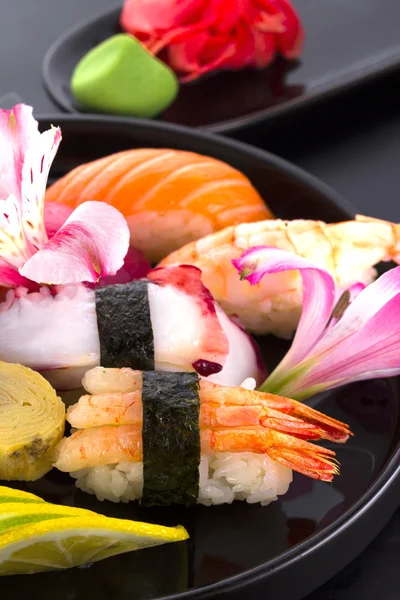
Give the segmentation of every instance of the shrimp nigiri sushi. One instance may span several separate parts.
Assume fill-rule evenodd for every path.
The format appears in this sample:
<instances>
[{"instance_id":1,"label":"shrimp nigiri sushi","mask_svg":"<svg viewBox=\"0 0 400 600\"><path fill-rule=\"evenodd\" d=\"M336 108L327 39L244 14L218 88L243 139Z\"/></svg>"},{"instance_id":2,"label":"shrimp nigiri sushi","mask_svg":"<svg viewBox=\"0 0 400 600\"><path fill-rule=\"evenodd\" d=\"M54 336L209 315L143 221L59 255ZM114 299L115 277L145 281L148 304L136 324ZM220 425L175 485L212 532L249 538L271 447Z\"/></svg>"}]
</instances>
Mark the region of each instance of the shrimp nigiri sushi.
<instances>
[{"instance_id":1,"label":"shrimp nigiri sushi","mask_svg":"<svg viewBox=\"0 0 400 600\"><path fill-rule=\"evenodd\" d=\"M238 325L228 318L202 284L200 271L192 266L153 269L146 278L123 284L91 289L82 285L65 286L56 292L44 286L37 292L29 293L24 287L9 291L5 301L0 304L0 360L22 364L42 373L57 390L81 389L81 381L86 371L101 364L107 367L127 366L144 370L196 371L202 376L225 385L238 385L247 377L252 377L260 384L266 374L262 359L255 343Z\"/></svg>"},{"instance_id":2,"label":"shrimp nigiri sushi","mask_svg":"<svg viewBox=\"0 0 400 600\"><path fill-rule=\"evenodd\" d=\"M126 218L130 229L132 245L142 251L150 261L154 263L185 244L230 225L272 218L271 213L252 184L241 172L220 160L190 152L167 149L148 149L144 148L125 151L79 166L50 186L46 194L46 201L62 203L75 207L89 199L107 202L117 208Z\"/></svg>"},{"instance_id":3,"label":"shrimp nigiri sushi","mask_svg":"<svg viewBox=\"0 0 400 600\"><path fill-rule=\"evenodd\" d=\"M333 451L306 441L324 439L336 442L345 442L351 434L348 426L296 401L239 387L224 387L199 378L196 373L142 372L129 369L107 369L99 367L86 373L83 384L89 395L82 396L78 403L68 409L67 420L77 430L69 437L63 439L56 448L55 467L72 475L78 488L96 495L99 500L107 499L116 502L140 499L143 504L156 505L203 503L207 505L229 503L236 499L267 504L286 492L292 479L292 469L317 480L331 481L338 470Z\"/></svg>"},{"instance_id":4,"label":"shrimp nigiri sushi","mask_svg":"<svg viewBox=\"0 0 400 600\"><path fill-rule=\"evenodd\" d=\"M319 267L328 271L334 279L338 289L344 289L358 282L369 284L375 279L377 273L374 268L379 262L391 260L400 263L400 225L368 217L357 216L356 220L330 224L319 221L303 220L284 221L280 220L270 220L254 223L246 223L230 227L193 242L172 253L161 262L162 266L184 264L196 266L202 271L202 281L227 314L238 316L246 330L255 334L271 334L290 339L298 324L302 305L302 281L298 271L288 271L265 276L259 284L252 285L247 281L241 281L231 260L239 258L245 250L257 246L267 246L279 248L305 258Z\"/></svg>"}]
</instances>

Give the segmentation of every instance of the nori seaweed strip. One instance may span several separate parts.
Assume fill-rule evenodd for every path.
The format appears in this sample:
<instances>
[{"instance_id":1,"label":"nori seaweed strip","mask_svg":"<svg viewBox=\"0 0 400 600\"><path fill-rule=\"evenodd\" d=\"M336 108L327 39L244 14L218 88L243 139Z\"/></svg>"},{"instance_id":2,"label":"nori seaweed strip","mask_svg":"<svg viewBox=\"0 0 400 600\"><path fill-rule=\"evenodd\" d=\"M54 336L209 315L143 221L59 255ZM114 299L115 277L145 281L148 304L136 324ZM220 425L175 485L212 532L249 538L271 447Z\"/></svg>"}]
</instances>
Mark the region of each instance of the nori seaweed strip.
<instances>
[{"instance_id":1,"label":"nori seaweed strip","mask_svg":"<svg viewBox=\"0 0 400 600\"><path fill-rule=\"evenodd\" d=\"M148 295L148 288L149 282L145 280L138 280L125 284L121 284L95 289L97 322L100 342L100 365L107 368L112 367L116 368L129 367L139 370L154 370L154 343Z\"/></svg>"},{"instance_id":2,"label":"nori seaweed strip","mask_svg":"<svg viewBox=\"0 0 400 600\"><path fill-rule=\"evenodd\" d=\"M143 450L143 489L141 502L145 505L196 504L199 492L200 437L199 420L200 409L199 388L199 379L197 373L167 372L144 372L142 394L143 416L142 436Z\"/></svg>"}]
</instances>

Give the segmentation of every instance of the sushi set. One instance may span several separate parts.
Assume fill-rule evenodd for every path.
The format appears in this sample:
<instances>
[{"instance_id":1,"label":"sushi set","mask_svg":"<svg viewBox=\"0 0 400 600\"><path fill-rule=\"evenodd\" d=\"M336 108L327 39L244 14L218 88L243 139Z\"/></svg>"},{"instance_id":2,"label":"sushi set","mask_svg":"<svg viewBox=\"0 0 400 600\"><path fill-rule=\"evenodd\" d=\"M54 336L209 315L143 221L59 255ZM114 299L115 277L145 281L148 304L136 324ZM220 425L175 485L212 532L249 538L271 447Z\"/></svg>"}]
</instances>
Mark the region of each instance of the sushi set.
<instances>
[{"instance_id":1,"label":"sushi set","mask_svg":"<svg viewBox=\"0 0 400 600\"><path fill-rule=\"evenodd\" d=\"M400 445L397 378L400 373L397 324L400 308L399 225L363 216L353 217L345 202L307 174L261 151L168 125L112 118L57 116L39 119L40 133L30 107L19 105L0 112L0 134L4 151L0 214L0 567L4 592L10 589L19 600L29 573L41 593L77 599L89 589L101 599L237 595L249 582L271 593L284 590L286 598L300 598L340 569L369 543L397 507ZM307 582L303 572L312 571L316 553L325 566ZM344 548L328 561L333 548Z\"/></svg>"}]
</instances>

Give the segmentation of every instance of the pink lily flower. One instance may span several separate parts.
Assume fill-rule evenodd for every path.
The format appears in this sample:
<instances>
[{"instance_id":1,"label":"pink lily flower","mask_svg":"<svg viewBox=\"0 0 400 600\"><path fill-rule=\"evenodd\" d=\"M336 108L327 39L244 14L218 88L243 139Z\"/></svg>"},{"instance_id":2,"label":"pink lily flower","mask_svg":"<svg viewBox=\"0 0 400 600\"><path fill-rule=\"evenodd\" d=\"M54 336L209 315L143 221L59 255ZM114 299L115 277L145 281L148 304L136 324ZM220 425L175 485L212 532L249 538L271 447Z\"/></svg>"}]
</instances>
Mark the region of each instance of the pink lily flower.
<instances>
[{"instance_id":1,"label":"pink lily flower","mask_svg":"<svg viewBox=\"0 0 400 600\"><path fill-rule=\"evenodd\" d=\"M0 146L3 150L0 166L0 286L7 287L24 286L30 288L38 287L32 284L73 284L83 282L95 283L103 276L113 275L122 267L129 245L129 230L123 215L113 207L101 202L88 202L81 205L69 215L62 227L48 240L44 220L44 198L49 170L61 140L61 130L54 127L43 133L39 133L37 121L32 117L32 107L20 104L9 110L0 110Z\"/></svg>"},{"instance_id":2,"label":"pink lily flower","mask_svg":"<svg viewBox=\"0 0 400 600\"><path fill-rule=\"evenodd\" d=\"M255 285L266 275L284 271L299 270L303 283L303 303L301 319L290 349L282 361L261 386L261 390L300 400L305 399L319 392L356 381L394 376L400 374L400 337L399 330L400 306L400 267L393 268L367 287L357 284L342 294L338 301L334 281L330 274L302 258L280 249L262 246L249 249L239 259L232 261L242 278Z\"/></svg>"}]
</instances>

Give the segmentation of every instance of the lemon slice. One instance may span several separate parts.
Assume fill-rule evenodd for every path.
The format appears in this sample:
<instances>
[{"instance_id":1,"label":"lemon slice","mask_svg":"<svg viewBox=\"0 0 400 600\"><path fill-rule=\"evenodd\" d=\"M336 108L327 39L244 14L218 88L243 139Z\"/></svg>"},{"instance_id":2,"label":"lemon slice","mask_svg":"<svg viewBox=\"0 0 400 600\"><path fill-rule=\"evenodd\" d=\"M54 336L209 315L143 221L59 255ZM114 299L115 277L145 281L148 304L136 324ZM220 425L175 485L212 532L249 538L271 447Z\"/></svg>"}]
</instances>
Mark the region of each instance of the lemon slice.
<instances>
[{"instance_id":1,"label":"lemon slice","mask_svg":"<svg viewBox=\"0 0 400 600\"><path fill-rule=\"evenodd\" d=\"M45 501L41 498L31 493L8 487L0 486L0 504L4 502L40 502L44 503Z\"/></svg>"},{"instance_id":2,"label":"lemon slice","mask_svg":"<svg viewBox=\"0 0 400 600\"><path fill-rule=\"evenodd\" d=\"M37 522L65 517L67 516L74 517L97 517L98 515L89 510L76 508L67 506L49 504L45 502L32 503L14 502L9 499L9 503L4 503L0 505L0 536L11 529L24 525Z\"/></svg>"},{"instance_id":3,"label":"lemon slice","mask_svg":"<svg viewBox=\"0 0 400 600\"><path fill-rule=\"evenodd\" d=\"M0 509L1 511L1 506L3 503L16 502L23 504L38 503L45 503L45 501L41 499L37 499L29 498L22 496L0 496Z\"/></svg>"},{"instance_id":4,"label":"lemon slice","mask_svg":"<svg viewBox=\"0 0 400 600\"><path fill-rule=\"evenodd\" d=\"M99 517L64 517L23 526L0 535L0 575L29 574L58 569L63 569L94 562L119 554L171 542L183 541L189 537L184 527L168 527L97 516Z\"/></svg>"}]
</instances>

